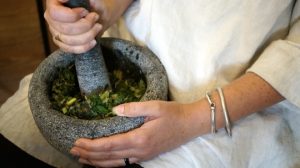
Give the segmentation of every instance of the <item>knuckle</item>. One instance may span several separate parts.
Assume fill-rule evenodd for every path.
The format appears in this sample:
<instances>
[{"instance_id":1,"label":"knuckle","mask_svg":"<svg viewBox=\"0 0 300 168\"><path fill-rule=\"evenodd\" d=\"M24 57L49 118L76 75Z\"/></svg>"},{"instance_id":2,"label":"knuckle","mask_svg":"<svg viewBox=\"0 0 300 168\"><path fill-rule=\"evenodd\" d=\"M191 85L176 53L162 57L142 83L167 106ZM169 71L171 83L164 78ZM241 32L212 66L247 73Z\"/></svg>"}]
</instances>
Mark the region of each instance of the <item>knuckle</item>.
<instances>
[{"instance_id":1,"label":"knuckle","mask_svg":"<svg viewBox=\"0 0 300 168\"><path fill-rule=\"evenodd\" d=\"M50 8L48 9L47 9L49 16L49 17L54 18L58 17L57 16L57 12L54 8Z\"/></svg>"},{"instance_id":2,"label":"knuckle","mask_svg":"<svg viewBox=\"0 0 300 168\"><path fill-rule=\"evenodd\" d=\"M83 158L89 158L89 153L87 151L81 150L80 151L80 157Z\"/></svg>"},{"instance_id":3,"label":"knuckle","mask_svg":"<svg viewBox=\"0 0 300 168\"><path fill-rule=\"evenodd\" d=\"M93 23L87 20L86 21L84 25L83 23L84 28L87 29L92 29L94 25Z\"/></svg>"},{"instance_id":4,"label":"knuckle","mask_svg":"<svg viewBox=\"0 0 300 168\"><path fill-rule=\"evenodd\" d=\"M79 47L75 47L71 49L72 52L76 54L80 54L88 50L86 48L85 46L77 46Z\"/></svg>"},{"instance_id":5,"label":"knuckle","mask_svg":"<svg viewBox=\"0 0 300 168\"><path fill-rule=\"evenodd\" d=\"M138 135L140 136L136 136L135 140L138 147L140 148L144 148L147 144L149 140L148 136L144 135Z\"/></svg>"},{"instance_id":6,"label":"knuckle","mask_svg":"<svg viewBox=\"0 0 300 168\"><path fill-rule=\"evenodd\" d=\"M108 151L105 155L101 156L101 159L106 160L110 159L114 156L109 152Z\"/></svg>"},{"instance_id":7,"label":"knuckle","mask_svg":"<svg viewBox=\"0 0 300 168\"><path fill-rule=\"evenodd\" d=\"M92 25L93 27L92 23L90 23L83 20L85 19L81 19L81 20L73 24L77 25L72 27L74 27L73 33L77 33L76 34L87 32L91 29L92 29Z\"/></svg>"},{"instance_id":8,"label":"knuckle","mask_svg":"<svg viewBox=\"0 0 300 168\"><path fill-rule=\"evenodd\" d=\"M74 45L80 45L84 44L81 39L77 39L76 37L64 35L59 36L61 37L61 41L63 41L63 43L64 43L71 46Z\"/></svg>"},{"instance_id":9,"label":"knuckle","mask_svg":"<svg viewBox=\"0 0 300 168\"><path fill-rule=\"evenodd\" d=\"M64 43L69 45L73 44L73 43L72 39L66 37L61 35L61 41L65 42Z\"/></svg>"},{"instance_id":10,"label":"knuckle","mask_svg":"<svg viewBox=\"0 0 300 168\"><path fill-rule=\"evenodd\" d=\"M90 42L91 41L95 38L94 34L90 33L85 37L84 42Z\"/></svg>"},{"instance_id":11,"label":"knuckle","mask_svg":"<svg viewBox=\"0 0 300 168\"><path fill-rule=\"evenodd\" d=\"M82 47L82 52L85 52L91 49L92 47L90 43L87 44Z\"/></svg>"},{"instance_id":12,"label":"knuckle","mask_svg":"<svg viewBox=\"0 0 300 168\"><path fill-rule=\"evenodd\" d=\"M135 114L138 112L137 107L138 104L135 102L131 103L129 103L129 111L130 111Z\"/></svg>"},{"instance_id":13,"label":"knuckle","mask_svg":"<svg viewBox=\"0 0 300 168\"><path fill-rule=\"evenodd\" d=\"M103 145L103 150L106 151L111 151L112 148L112 144L108 142Z\"/></svg>"},{"instance_id":14,"label":"knuckle","mask_svg":"<svg viewBox=\"0 0 300 168\"><path fill-rule=\"evenodd\" d=\"M79 34L83 32L81 27L75 24L71 24L73 25L69 25L65 27L65 30L68 34L75 35Z\"/></svg>"},{"instance_id":15,"label":"knuckle","mask_svg":"<svg viewBox=\"0 0 300 168\"><path fill-rule=\"evenodd\" d=\"M67 52L73 53L71 52L74 52L70 49L65 47L62 47L58 45L62 51Z\"/></svg>"},{"instance_id":16,"label":"knuckle","mask_svg":"<svg viewBox=\"0 0 300 168\"><path fill-rule=\"evenodd\" d=\"M79 54L80 52L77 48L70 46L62 46L64 47L59 46L63 51L72 53Z\"/></svg>"},{"instance_id":17,"label":"knuckle","mask_svg":"<svg viewBox=\"0 0 300 168\"><path fill-rule=\"evenodd\" d=\"M161 111L162 107L162 103L159 101L153 101L152 105L153 111Z\"/></svg>"},{"instance_id":18,"label":"knuckle","mask_svg":"<svg viewBox=\"0 0 300 168\"><path fill-rule=\"evenodd\" d=\"M70 29L72 29L67 26L63 24L59 24L57 25L60 32L65 33L71 32L70 31Z\"/></svg>"},{"instance_id":19,"label":"knuckle","mask_svg":"<svg viewBox=\"0 0 300 168\"><path fill-rule=\"evenodd\" d=\"M62 24L57 24L57 26L60 32L64 33L65 34L72 35L70 34L75 34L77 30L76 31L76 27L69 24L65 24L61 23Z\"/></svg>"},{"instance_id":20,"label":"knuckle","mask_svg":"<svg viewBox=\"0 0 300 168\"><path fill-rule=\"evenodd\" d=\"M123 105L123 109L124 107L123 113L122 111L123 115L125 115L126 116L129 112L131 109L131 103L126 103L124 104Z\"/></svg>"},{"instance_id":21,"label":"knuckle","mask_svg":"<svg viewBox=\"0 0 300 168\"><path fill-rule=\"evenodd\" d=\"M53 43L64 51L68 50L68 49L60 44L56 39L54 35L53 34L52 39Z\"/></svg>"},{"instance_id":22,"label":"knuckle","mask_svg":"<svg viewBox=\"0 0 300 168\"><path fill-rule=\"evenodd\" d=\"M131 114L134 114L136 111L136 106L134 102L130 102L132 103L125 103L124 105L124 109L123 113L126 117L127 116Z\"/></svg>"}]
</instances>

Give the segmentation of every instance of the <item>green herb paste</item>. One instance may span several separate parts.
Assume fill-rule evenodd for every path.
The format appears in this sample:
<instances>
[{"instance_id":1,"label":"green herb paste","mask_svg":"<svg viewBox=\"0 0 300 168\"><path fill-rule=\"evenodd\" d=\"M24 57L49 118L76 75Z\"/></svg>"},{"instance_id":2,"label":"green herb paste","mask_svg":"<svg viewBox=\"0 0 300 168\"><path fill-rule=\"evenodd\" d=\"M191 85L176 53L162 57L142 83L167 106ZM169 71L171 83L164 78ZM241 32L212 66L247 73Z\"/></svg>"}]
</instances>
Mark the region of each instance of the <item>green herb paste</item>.
<instances>
[{"instance_id":1,"label":"green herb paste","mask_svg":"<svg viewBox=\"0 0 300 168\"><path fill-rule=\"evenodd\" d=\"M100 119L115 116L112 112L112 108L117 105L124 103L129 102L139 101L143 95L146 89L145 81L142 79L136 79L127 75L121 70L113 70L110 74L109 72L111 83L111 89L104 90L98 94L93 94L89 96L83 96L81 95L77 79L76 72L74 64L70 64L67 68L63 68L59 69L58 75L53 81L50 93L52 106L54 109L59 111L66 115L82 119Z\"/></svg>"}]
</instances>

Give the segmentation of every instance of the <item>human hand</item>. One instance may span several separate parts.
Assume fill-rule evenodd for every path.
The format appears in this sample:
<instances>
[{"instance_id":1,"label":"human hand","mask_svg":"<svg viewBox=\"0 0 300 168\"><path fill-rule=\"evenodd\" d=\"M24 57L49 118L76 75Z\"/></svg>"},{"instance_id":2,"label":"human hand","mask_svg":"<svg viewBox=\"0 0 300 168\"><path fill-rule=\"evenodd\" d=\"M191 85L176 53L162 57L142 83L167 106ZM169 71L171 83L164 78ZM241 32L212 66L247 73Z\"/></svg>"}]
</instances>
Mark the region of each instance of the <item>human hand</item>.
<instances>
[{"instance_id":1,"label":"human hand","mask_svg":"<svg viewBox=\"0 0 300 168\"><path fill-rule=\"evenodd\" d=\"M102 31L103 26L97 22L101 16L99 14L104 8L100 8L102 1L103 0L90 0L90 4L92 9L98 12L90 12L83 8L74 8L72 9L64 6L63 4L69 0L46 0L46 10L44 16L49 26L49 29L53 37L54 43L63 50L67 52L76 53L81 53L85 52L89 50L96 45L95 37Z\"/></svg>"},{"instance_id":2,"label":"human hand","mask_svg":"<svg viewBox=\"0 0 300 168\"><path fill-rule=\"evenodd\" d=\"M173 102L155 101L150 101L146 102L130 103L117 106L114 110L117 115L130 117L145 116L145 122L141 127L125 133L112 136L95 139L92 140L83 138L79 139L75 142L75 146L71 149L70 153L80 157L79 162L99 167L113 167L125 165L124 158L129 158L130 163L136 163L144 160L148 160L162 153L173 149L186 142L193 137L188 131L188 113L185 112L183 104Z\"/></svg>"}]
</instances>

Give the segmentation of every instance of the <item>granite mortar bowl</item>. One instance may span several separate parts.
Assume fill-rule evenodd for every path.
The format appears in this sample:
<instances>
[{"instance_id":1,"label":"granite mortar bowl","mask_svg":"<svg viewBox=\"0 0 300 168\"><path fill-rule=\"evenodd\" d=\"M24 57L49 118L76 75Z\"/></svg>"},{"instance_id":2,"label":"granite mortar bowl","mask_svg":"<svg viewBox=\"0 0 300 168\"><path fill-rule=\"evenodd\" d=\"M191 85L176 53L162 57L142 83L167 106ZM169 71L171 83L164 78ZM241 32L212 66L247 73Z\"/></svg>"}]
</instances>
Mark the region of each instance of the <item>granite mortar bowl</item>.
<instances>
[{"instance_id":1,"label":"granite mortar bowl","mask_svg":"<svg viewBox=\"0 0 300 168\"><path fill-rule=\"evenodd\" d=\"M144 117L139 117L132 118L115 116L110 118L95 120L89 120L79 119L62 114L62 113L51 108L51 103L49 98L51 85L53 80L56 76L60 67L65 67L74 61L75 55L58 50L57 50L44 60L36 69L31 80L29 90L29 102L33 117L41 133L49 143L57 149L66 154L69 154L69 151L77 139L81 137L90 138L97 138L125 132L143 125ZM101 38L99 40L108 71L112 68L117 67L136 72L141 72L143 75L147 85L146 90L140 101L155 100L167 100L168 90L168 85L166 73L164 68L159 60L148 48L139 46L131 42L119 39L111 38Z\"/></svg>"}]
</instances>

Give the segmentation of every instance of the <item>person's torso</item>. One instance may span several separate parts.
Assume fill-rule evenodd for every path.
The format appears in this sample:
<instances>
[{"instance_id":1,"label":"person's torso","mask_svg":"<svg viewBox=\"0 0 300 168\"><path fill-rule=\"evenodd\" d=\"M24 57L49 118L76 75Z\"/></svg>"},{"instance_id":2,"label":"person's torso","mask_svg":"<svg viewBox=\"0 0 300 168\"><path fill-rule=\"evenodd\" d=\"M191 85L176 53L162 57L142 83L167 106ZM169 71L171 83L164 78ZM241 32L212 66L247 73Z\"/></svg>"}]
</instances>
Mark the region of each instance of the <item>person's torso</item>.
<instances>
[{"instance_id":1,"label":"person's torso","mask_svg":"<svg viewBox=\"0 0 300 168\"><path fill-rule=\"evenodd\" d=\"M188 0L184 1L162 0L142 0L137 2L127 11L126 16L127 25L131 31L139 40L143 42L159 57L165 68L169 78L171 98L181 102L191 102L203 97L205 91L225 84L233 80L245 72L245 71L271 40L281 38L286 35L288 28L293 4L293 0L271 0L267 1L263 0L217 0L213 1L205 0Z\"/></svg>"}]
</instances>

